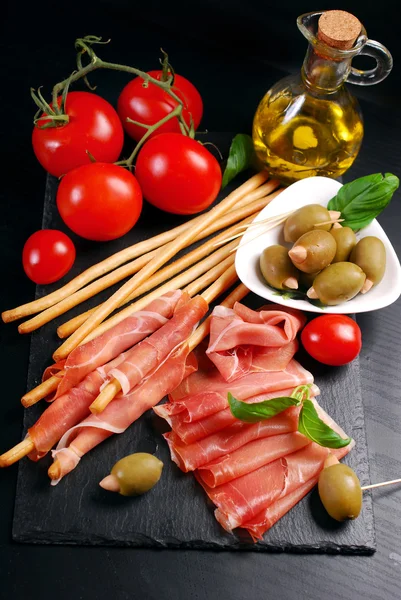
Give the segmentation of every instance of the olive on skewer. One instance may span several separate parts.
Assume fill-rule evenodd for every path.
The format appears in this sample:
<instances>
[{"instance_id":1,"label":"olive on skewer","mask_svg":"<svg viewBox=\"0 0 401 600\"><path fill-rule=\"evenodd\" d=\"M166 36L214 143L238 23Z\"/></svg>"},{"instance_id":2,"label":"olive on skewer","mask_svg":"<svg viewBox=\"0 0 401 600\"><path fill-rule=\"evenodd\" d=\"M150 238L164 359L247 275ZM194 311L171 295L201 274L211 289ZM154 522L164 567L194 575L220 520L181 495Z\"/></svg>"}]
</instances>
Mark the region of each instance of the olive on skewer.
<instances>
[{"instance_id":1,"label":"olive on skewer","mask_svg":"<svg viewBox=\"0 0 401 600\"><path fill-rule=\"evenodd\" d=\"M320 229L307 232L298 239L288 254L295 267L304 272L311 273L322 270L331 263L336 253L337 246L334 237L328 232Z\"/></svg>"},{"instance_id":2,"label":"olive on skewer","mask_svg":"<svg viewBox=\"0 0 401 600\"><path fill-rule=\"evenodd\" d=\"M361 511L362 505L362 489L358 478L354 471L347 465L341 463L331 454L326 461L323 469L320 474L318 482L318 489L320 498L326 510L331 517L340 522L350 519L354 519L358 517Z\"/></svg>"}]
</instances>

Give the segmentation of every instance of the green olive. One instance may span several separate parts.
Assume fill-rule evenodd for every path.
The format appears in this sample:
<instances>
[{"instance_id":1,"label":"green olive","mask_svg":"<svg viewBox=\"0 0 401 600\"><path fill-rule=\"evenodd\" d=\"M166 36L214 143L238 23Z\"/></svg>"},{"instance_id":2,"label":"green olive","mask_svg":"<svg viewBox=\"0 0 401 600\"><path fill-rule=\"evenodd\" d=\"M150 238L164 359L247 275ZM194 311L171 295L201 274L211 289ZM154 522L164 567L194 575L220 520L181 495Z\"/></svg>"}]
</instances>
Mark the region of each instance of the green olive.
<instances>
[{"instance_id":1,"label":"green olive","mask_svg":"<svg viewBox=\"0 0 401 600\"><path fill-rule=\"evenodd\" d=\"M315 224L321 223L329 221L331 217L329 211L324 207L318 204L309 204L298 209L287 218L284 225L284 241L293 243L300 237L309 231L313 230ZM320 226L318 228L329 232L331 224Z\"/></svg>"},{"instance_id":2,"label":"green olive","mask_svg":"<svg viewBox=\"0 0 401 600\"><path fill-rule=\"evenodd\" d=\"M347 227L341 227L337 229L332 229L330 232L336 241L337 247L336 253L333 259L333 263L348 261L352 250L357 243L357 239L355 233L351 228Z\"/></svg>"},{"instance_id":3,"label":"green olive","mask_svg":"<svg viewBox=\"0 0 401 600\"><path fill-rule=\"evenodd\" d=\"M365 272L369 284L368 289L374 285L377 285L382 279L384 275L386 266L386 251L383 243L379 238L372 236L368 236L363 238L357 243L352 252L349 260L359 266Z\"/></svg>"},{"instance_id":4,"label":"green olive","mask_svg":"<svg viewBox=\"0 0 401 600\"><path fill-rule=\"evenodd\" d=\"M360 483L358 478L354 471L348 466L344 464L338 463L323 469L320 474L318 484L318 489L320 498L325 508L331 517L338 521L343 521L347 519L354 519L358 517L361 511L362 505L362 492Z\"/></svg>"},{"instance_id":5,"label":"green olive","mask_svg":"<svg viewBox=\"0 0 401 600\"><path fill-rule=\"evenodd\" d=\"M120 487L119 493L124 496L133 496L143 494L149 490L159 481L162 472L163 464L159 459L151 454L145 453L136 453L125 457L118 461L113 467L110 473L118 479Z\"/></svg>"},{"instance_id":6,"label":"green olive","mask_svg":"<svg viewBox=\"0 0 401 600\"><path fill-rule=\"evenodd\" d=\"M319 229L307 232L298 239L294 244L293 248L289 251L289 255L294 265L300 270L307 273L313 273L323 269L332 262L336 252L336 242L331 233Z\"/></svg>"},{"instance_id":7,"label":"green olive","mask_svg":"<svg viewBox=\"0 0 401 600\"><path fill-rule=\"evenodd\" d=\"M265 249L260 256L260 267L263 277L269 285L277 289L297 289L298 285L298 271L291 261L288 255L288 251L285 247L278 245L274 245Z\"/></svg>"},{"instance_id":8,"label":"green olive","mask_svg":"<svg viewBox=\"0 0 401 600\"><path fill-rule=\"evenodd\" d=\"M366 277L363 271L355 264L348 262L338 262L327 267L318 274L313 283L313 289L320 301L325 304L331 306L337 305L343 302L350 300L360 292L364 284ZM314 297L309 289L308 294L310 298Z\"/></svg>"}]
</instances>

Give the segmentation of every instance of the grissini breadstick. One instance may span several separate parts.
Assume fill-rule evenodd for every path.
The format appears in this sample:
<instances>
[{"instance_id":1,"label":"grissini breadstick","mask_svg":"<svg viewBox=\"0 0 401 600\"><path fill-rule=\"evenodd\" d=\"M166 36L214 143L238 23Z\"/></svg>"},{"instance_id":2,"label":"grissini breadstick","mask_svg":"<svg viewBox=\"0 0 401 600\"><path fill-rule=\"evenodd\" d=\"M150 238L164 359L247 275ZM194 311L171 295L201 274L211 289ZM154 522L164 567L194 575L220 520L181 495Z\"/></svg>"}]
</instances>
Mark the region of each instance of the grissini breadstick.
<instances>
[{"instance_id":1,"label":"grissini breadstick","mask_svg":"<svg viewBox=\"0 0 401 600\"><path fill-rule=\"evenodd\" d=\"M19 325L18 329L20 333L29 333L33 331L82 302L138 271L154 257L157 252L163 252L163 248L151 252L119 268L76 292L72 295L27 321ZM128 302L133 299L159 285L205 256L213 252L214 248L210 242L206 242L185 255L170 265L161 269L154 274L131 295L124 303ZM225 238L237 227L235 225L214 237L215 241ZM254 218L254 214L240 222L245 225L249 224ZM206 237L208 232L203 231L201 237Z\"/></svg>"},{"instance_id":2,"label":"grissini breadstick","mask_svg":"<svg viewBox=\"0 0 401 600\"><path fill-rule=\"evenodd\" d=\"M21 402L24 407L29 407L35 404L47 396L52 392L56 390L64 373L63 369L56 375L51 377L40 384L28 392L21 398Z\"/></svg>"},{"instance_id":3,"label":"grissini breadstick","mask_svg":"<svg viewBox=\"0 0 401 600\"><path fill-rule=\"evenodd\" d=\"M82 324L54 354L54 359L59 360L66 357L75 348L120 305L123 300L131 295L135 289L145 282L153 273L165 264L182 249L195 239L199 232L231 208L245 196L265 182L268 176L265 172L260 172L230 194L217 205L204 215L202 220L194 224L165 246L163 252L158 254L146 265L128 281L123 285Z\"/></svg>"},{"instance_id":4,"label":"grissini breadstick","mask_svg":"<svg viewBox=\"0 0 401 600\"><path fill-rule=\"evenodd\" d=\"M254 215L265 207L269 203L280 193L284 190L280 188L267 196L253 201L245 206L230 212L225 215L217 222L219 225L219 229L230 225L234 222L233 213L237 213L237 221L250 215ZM94 307L67 321L57 328L57 335L62 339L66 338L79 328L96 309L98 307ZM206 228L203 235L199 236L197 240L214 232L217 228L213 224L210 228ZM260 187L256 191L272 184L273 180ZM128 302L136 296L132 296L124 302ZM246 197L248 201L252 193ZM29 322L22 324L26 326Z\"/></svg>"},{"instance_id":5,"label":"grissini breadstick","mask_svg":"<svg viewBox=\"0 0 401 600\"><path fill-rule=\"evenodd\" d=\"M66 298L95 279L102 276L129 261L158 248L170 242L183 232L194 224L202 221L204 215L200 215L181 225L161 234L135 244L115 254L85 270L79 275L57 290L43 297L10 310L4 311L1 316L4 322L10 322L37 313L50 307ZM270 193L279 186L278 180L271 180L248 193L245 201L250 203Z\"/></svg>"}]
</instances>

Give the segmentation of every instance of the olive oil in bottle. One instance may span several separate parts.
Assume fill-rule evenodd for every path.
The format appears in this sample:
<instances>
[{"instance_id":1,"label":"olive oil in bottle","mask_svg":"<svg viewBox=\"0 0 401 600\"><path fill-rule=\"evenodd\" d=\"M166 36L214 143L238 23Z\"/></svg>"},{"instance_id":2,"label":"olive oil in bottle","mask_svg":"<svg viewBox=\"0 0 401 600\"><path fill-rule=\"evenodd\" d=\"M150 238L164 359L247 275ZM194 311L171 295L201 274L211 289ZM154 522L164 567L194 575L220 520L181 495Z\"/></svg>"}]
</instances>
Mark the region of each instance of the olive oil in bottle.
<instances>
[{"instance_id":1,"label":"olive oil in bottle","mask_svg":"<svg viewBox=\"0 0 401 600\"><path fill-rule=\"evenodd\" d=\"M351 167L359 151L363 137L363 118L357 101L345 86L346 81L363 85L375 83L385 78L392 68L392 60L388 50L378 43L367 40L366 31L355 17L343 11L328 11L324 13L309 13L298 18L298 27L308 40L309 45L301 73L284 78L272 87L261 101L254 117L253 130L254 147L259 161L275 177L279 178L283 183L290 183L306 177L318 175L335 178L340 176ZM352 69L351 61L354 56L361 53L364 47L369 47L368 54L374 53L377 63L376 69L365 72Z\"/></svg>"}]
</instances>

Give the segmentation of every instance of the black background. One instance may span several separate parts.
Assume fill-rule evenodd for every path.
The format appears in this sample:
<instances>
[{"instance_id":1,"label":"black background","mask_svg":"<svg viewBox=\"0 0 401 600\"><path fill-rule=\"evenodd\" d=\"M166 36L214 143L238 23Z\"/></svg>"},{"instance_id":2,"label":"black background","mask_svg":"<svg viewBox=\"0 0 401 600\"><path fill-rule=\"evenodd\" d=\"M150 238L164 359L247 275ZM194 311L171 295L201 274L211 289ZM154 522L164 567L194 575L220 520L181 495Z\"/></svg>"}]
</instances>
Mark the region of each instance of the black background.
<instances>
[{"instance_id":1,"label":"black background","mask_svg":"<svg viewBox=\"0 0 401 600\"><path fill-rule=\"evenodd\" d=\"M334 8L348 9L361 19L370 37L384 43L394 55L395 67L387 80L374 87L352 89L361 100L367 129L362 153L345 180L371 172L391 170L400 176L401 37L398 2L343 2L340 6L246 0L168 2L115 0L28 3L5 1L1 7L0 41L1 105L0 132L2 160L0 193L2 210L0 224L2 247L0 309L11 308L34 297L34 286L22 273L20 256L24 241L40 225L45 182L45 174L32 153L30 139L34 109L28 88L43 85L47 93L55 82L65 78L74 67L74 38L90 33L113 39L111 44L98 50L106 59L135 65L145 70L157 67L160 46L167 50L177 71L191 79L203 95L205 107L202 127L211 131L249 131L254 111L264 92L283 74L299 69L307 46L294 21L302 12ZM372 559L362 558L235 555L215 553L81 548L26 547L11 542L11 527L16 476L16 467L0 472L0 597L11 598L149 598L196 599L269 597L291 598L398 598L401 580L401 546L398 535L401 519L396 496L380 495L377 501L378 552ZM375 476L389 479L401 475L401 464L395 451L401 424L398 392L391 393L394 403L380 410L373 400L374 385L387 388L399 374L401 364L389 357L399 355L400 304L379 312L374 319L367 315L360 318L364 336L363 369L369 384L365 390L368 416L371 420L368 439ZM0 326L2 388L0 414L2 451L15 444L21 436L22 410L18 400L25 390L30 337L19 337L15 325ZM127 78L114 72L94 75L99 93L114 103ZM399 193L382 221L399 254L400 199ZM355 66L371 67L360 60Z\"/></svg>"}]
</instances>

